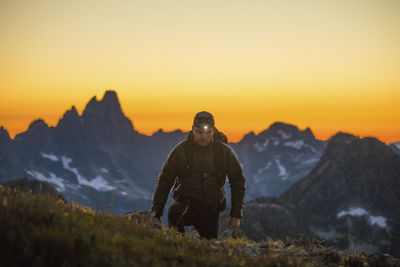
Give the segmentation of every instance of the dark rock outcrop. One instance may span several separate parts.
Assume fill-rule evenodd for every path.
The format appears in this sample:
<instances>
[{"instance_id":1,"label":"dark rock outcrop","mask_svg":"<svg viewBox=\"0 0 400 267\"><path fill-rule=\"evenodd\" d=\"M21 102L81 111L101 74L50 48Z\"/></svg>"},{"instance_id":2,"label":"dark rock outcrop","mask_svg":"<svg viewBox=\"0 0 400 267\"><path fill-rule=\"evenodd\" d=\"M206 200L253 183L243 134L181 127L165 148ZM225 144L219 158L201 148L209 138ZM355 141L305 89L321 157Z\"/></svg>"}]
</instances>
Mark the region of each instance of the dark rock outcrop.
<instances>
[{"instance_id":1,"label":"dark rock outcrop","mask_svg":"<svg viewBox=\"0 0 400 267\"><path fill-rule=\"evenodd\" d=\"M250 202L246 204L243 226L245 232L251 237L257 231L257 237L264 236L277 236L281 238L296 233L304 233L325 239L332 244L355 250L363 250L369 252L387 252L400 256L400 156L396 155L388 146L374 138L359 138L350 134L338 133L330 139L329 143L322 157L313 170L303 179L294 184L280 197L276 199L261 198Z\"/></svg>"}]
</instances>

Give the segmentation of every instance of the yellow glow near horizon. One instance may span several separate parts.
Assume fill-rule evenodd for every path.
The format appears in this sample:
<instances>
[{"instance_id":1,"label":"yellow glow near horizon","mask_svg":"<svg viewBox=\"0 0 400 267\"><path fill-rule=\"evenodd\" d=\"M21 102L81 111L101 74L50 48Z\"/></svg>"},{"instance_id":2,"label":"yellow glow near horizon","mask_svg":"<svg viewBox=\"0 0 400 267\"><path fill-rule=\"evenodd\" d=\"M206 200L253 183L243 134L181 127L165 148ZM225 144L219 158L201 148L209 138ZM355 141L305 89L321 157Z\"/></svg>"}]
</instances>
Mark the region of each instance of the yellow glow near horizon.
<instances>
[{"instance_id":1,"label":"yellow glow near horizon","mask_svg":"<svg viewBox=\"0 0 400 267\"><path fill-rule=\"evenodd\" d=\"M400 16L400 2L388 0L380 1L316 1L200 1L56 1L52 0L24 1L3 0L0 4L0 126L4 126L12 136L25 130L33 119L42 118L51 125L56 125L63 113L74 104L80 113L89 99L96 94L99 100L106 89L116 89L124 111L139 132L150 134L161 128L168 130L180 129L189 130L195 113L206 109L215 115L218 128L226 133L230 140L237 141L250 131L260 132L277 120L297 125L301 130L310 127L318 138L326 139L340 130L362 136L374 136L385 142L400 141Z\"/></svg>"}]
</instances>

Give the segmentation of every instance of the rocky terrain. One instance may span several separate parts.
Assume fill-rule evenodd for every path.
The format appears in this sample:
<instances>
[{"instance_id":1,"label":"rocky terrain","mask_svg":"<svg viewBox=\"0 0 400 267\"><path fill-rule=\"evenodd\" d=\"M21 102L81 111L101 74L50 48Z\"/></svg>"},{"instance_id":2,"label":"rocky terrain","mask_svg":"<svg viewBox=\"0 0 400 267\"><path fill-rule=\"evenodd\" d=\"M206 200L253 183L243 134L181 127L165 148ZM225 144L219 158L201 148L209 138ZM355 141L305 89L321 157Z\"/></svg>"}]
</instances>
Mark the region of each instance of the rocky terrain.
<instances>
[{"instance_id":1,"label":"rocky terrain","mask_svg":"<svg viewBox=\"0 0 400 267\"><path fill-rule=\"evenodd\" d=\"M276 238L285 238L301 233L308 234L314 237L327 240L328 244L334 244L344 249L373 253L382 252L400 255L400 157L391 150L388 146L373 138L359 138L350 134L338 133L330 141L322 157L313 170L303 179L294 184L283 194L278 198L260 198L246 203L243 221L243 230L249 238L259 240L267 237Z\"/></svg>"}]
</instances>

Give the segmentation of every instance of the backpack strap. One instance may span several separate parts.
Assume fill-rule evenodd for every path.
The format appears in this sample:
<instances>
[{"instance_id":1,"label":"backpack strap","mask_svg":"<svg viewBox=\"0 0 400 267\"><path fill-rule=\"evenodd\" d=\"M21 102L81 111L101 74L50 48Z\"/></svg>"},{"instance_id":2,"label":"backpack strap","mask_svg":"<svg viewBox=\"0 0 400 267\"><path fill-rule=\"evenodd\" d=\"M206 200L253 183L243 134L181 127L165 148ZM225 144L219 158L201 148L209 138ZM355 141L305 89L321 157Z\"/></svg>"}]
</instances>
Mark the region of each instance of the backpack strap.
<instances>
[{"instance_id":1,"label":"backpack strap","mask_svg":"<svg viewBox=\"0 0 400 267\"><path fill-rule=\"evenodd\" d=\"M224 154L223 143L227 143L227 137L221 132L217 131L214 135L213 150L213 155L214 167L216 168L217 172L218 179L225 181L226 171L227 168L226 163L225 155ZM188 175L193 170L194 162L194 154L193 133L189 131L189 135L184 145L185 163L183 175Z\"/></svg>"},{"instance_id":2,"label":"backpack strap","mask_svg":"<svg viewBox=\"0 0 400 267\"><path fill-rule=\"evenodd\" d=\"M184 152L185 158L183 175L187 175L193 170L194 162L194 147L192 142L188 141L186 141L184 145Z\"/></svg>"},{"instance_id":3,"label":"backpack strap","mask_svg":"<svg viewBox=\"0 0 400 267\"><path fill-rule=\"evenodd\" d=\"M226 169L227 169L225 157L223 147L223 143L219 141L215 141L213 147L213 155L214 165L216 169L217 173L217 179L221 181L222 182L220 183L225 182L226 174Z\"/></svg>"}]
</instances>

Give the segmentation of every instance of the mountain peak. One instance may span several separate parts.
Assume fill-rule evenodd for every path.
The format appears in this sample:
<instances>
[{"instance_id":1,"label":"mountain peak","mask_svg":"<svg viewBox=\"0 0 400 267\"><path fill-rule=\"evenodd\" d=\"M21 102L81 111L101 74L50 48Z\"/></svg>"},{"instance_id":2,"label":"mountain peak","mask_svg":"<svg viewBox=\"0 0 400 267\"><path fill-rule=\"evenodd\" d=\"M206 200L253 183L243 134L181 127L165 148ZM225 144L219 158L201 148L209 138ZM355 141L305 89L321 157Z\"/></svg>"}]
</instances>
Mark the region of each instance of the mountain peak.
<instances>
[{"instance_id":1,"label":"mountain peak","mask_svg":"<svg viewBox=\"0 0 400 267\"><path fill-rule=\"evenodd\" d=\"M94 97L90 100L83 112L81 118L82 118L82 122L85 128L89 129L120 129L114 131L120 133L124 132L129 135L135 132L132 123L123 113L119 102L118 97L116 92L112 90L107 90L104 94L103 99L99 101Z\"/></svg>"},{"instance_id":2,"label":"mountain peak","mask_svg":"<svg viewBox=\"0 0 400 267\"><path fill-rule=\"evenodd\" d=\"M79 115L75 107L76 106L72 106L70 110L68 110L64 113L63 118L65 119L69 118L67 119L74 118L79 118Z\"/></svg>"},{"instance_id":3,"label":"mountain peak","mask_svg":"<svg viewBox=\"0 0 400 267\"><path fill-rule=\"evenodd\" d=\"M103 108L108 109L114 112L117 112L122 113L122 112L119 100L116 92L111 90L107 90L104 95L102 100L99 102L102 104Z\"/></svg>"},{"instance_id":4,"label":"mountain peak","mask_svg":"<svg viewBox=\"0 0 400 267\"><path fill-rule=\"evenodd\" d=\"M116 92L111 90L107 90L104 95L102 100L98 101L96 97L97 96L92 97L91 99L86 106L84 111L83 114L85 115L89 113L92 114L104 114L115 113L119 115L123 114L122 113L121 107L119 102L118 97Z\"/></svg>"},{"instance_id":5,"label":"mountain peak","mask_svg":"<svg viewBox=\"0 0 400 267\"><path fill-rule=\"evenodd\" d=\"M48 126L45 122L45 121L41 119L36 119L38 120L33 121L30 125L28 129L28 131L34 131L38 129L42 129L46 128L47 130Z\"/></svg>"},{"instance_id":6,"label":"mountain peak","mask_svg":"<svg viewBox=\"0 0 400 267\"><path fill-rule=\"evenodd\" d=\"M308 126L303 132L305 133L305 135L310 137L314 139L315 139L315 137L312 131Z\"/></svg>"},{"instance_id":7,"label":"mountain peak","mask_svg":"<svg viewBox=\"0 0 400 267\"><path fill-rule=\"evenodd\" d=\"M9 135L8 131L2 126L0 128L0 137L4 137L5 136L9 138L10 138Z\"/></svg>"},{"instance_id":8,"label":"mountain peak","mask_svg":"<svg viewBox=\"0 0 400 267\"><path fill-rule=\"evenodd\" d=\"M0 128L0 150L1 148L1 147L4 142L10 142L11 140L11 139L7 130L2 126Z\"/></svg>"},{"instance_id":9,"label":"mountain peak","mask_svg":"<svg viewBox=\"0 0 400 267\"><path fill-rule=\"evenodd\" d=\"M80 118L78 113L74 105L73 107L72 105L71 109L66 111L63 116L59 121L57 127L63 125L71 125L71 123L74 124L74 123L79 121Z\"/></svg>"},{"instance_id":10,"label":"mountain peak","mask_svg":"<svg viewBox=\"0 0 400 267\"><path fill-rule=\"evenodd\" d=\"M159 128L159 130L153 133L152 136L155 135L157 135L167 133L161 128Z\"/></svg>"},{"instance_id":11,"label":"mountain peak","mask_svg":"<svg viewBox=\"0 0 400 267\"><path fill-rule=\"evenodd\" d=\"M282 122L275 122L271 124L268 129L263 132L278 132L280 131L288 133L292 133L299 132L299 130L297 126L290 124Z\"/></svg>"},{"instance_id":12,"label":"mountain peak","mask_svg":"<svg viewBox=\"0 0 400 267\"><path fill-rule=\"evenodd\" d=\"M339 132L337 133L329 139L329 143L340 144L349 144L355 141L360 139L360 138L349 133Z\"/></svg>"},{"instance_id":13,"label":"mountain peak","mask_svg":"<svg viewBox=\"0 0 400 267\"><path fill-rule=\"evenodd\" d=\"M103 97L103 101L105 101L109 100L116 101L114 100L118 101L118 97L116 91L112 90L106 90Z\"/></svg>"}]
</instances>

